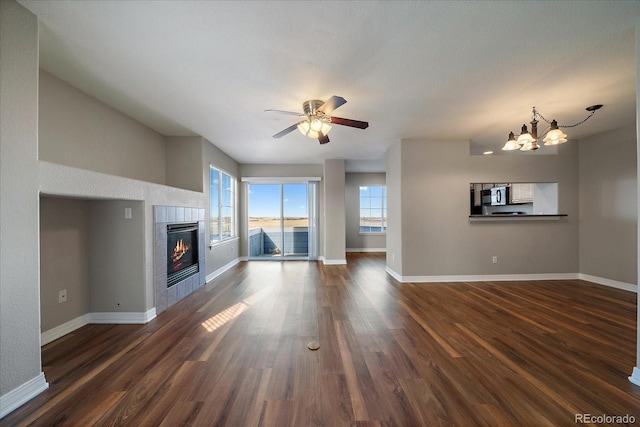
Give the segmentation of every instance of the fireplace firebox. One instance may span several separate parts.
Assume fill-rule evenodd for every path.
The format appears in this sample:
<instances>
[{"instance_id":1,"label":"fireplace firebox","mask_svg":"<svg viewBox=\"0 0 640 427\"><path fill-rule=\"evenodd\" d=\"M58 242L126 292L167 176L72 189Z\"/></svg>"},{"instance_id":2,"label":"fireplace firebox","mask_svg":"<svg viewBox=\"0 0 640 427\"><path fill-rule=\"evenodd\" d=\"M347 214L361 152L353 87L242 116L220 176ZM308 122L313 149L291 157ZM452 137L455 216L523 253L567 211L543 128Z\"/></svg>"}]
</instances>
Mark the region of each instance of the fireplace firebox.
<instances>
[{"instance_id":1,"label":"fireplace firebox","mask_svg":"<svg viewBox=\"0 0 640 427\"><path fill-rule=\"evenodd\" d=\"M199 272L198 253L198 223L182 223L180 224L171 224L167 225L167 288Z\"/></svg>"}]
</instances>

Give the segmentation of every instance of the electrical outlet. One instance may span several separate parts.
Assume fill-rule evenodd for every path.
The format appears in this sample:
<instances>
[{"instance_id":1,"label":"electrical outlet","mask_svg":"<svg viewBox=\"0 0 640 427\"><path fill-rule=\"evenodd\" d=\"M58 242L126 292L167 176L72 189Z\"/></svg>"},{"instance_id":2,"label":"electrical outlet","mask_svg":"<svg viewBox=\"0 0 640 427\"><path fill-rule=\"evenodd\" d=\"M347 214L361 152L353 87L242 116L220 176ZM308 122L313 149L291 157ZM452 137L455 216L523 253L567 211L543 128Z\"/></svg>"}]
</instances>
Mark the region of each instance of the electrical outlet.
<instances>
[{"instance_id":1,"label":"electrical outlet","mask_svg":"<svg viewBox=\"0 0 640 427\"><path fill-rule=\"evenodd\" d=\"M59 303L63 303L67 301L67 290L65 289L59 291L59 297L58 301Z\"/></svg>"},{"instance_id":2,"label":"electrical outlet","mask_svg":"<svg viewBox=\"0 0 640 427\"><path fill-rule=\"evenodd\" d=\"M497 256L493 256L492 258L492 262L493 264L497 264L498 262L498 258Z\"/></svg>"}]
</instances>

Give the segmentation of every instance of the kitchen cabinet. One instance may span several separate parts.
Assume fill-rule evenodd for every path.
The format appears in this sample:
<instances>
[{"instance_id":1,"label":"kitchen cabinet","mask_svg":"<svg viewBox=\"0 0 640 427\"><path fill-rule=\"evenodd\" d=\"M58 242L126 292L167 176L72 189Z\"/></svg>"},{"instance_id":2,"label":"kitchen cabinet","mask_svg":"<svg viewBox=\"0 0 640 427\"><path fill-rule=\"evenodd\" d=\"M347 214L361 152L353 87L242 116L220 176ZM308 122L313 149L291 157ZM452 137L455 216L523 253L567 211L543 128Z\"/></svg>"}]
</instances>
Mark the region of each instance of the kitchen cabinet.
<instances>
[{"instance_id":1,"label":"kitchen cabinet","mask_svg":"<svg viewBox=\"0 0 640 427\"><path fill-rule=\"evenodd\" d=\"M533 201L534 183L512 183L510 191L509 202L511 204L532 203Z\"/></svg>"}]
</instances>

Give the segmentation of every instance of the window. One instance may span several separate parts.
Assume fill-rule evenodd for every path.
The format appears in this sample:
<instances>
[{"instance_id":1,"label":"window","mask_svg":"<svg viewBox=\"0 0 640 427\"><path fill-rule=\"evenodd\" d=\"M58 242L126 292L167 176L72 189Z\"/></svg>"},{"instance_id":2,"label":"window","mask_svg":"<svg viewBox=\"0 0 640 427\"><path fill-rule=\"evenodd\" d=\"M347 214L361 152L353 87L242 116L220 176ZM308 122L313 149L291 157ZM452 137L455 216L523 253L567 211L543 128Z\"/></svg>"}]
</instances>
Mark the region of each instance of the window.
<instances>
[{"instance_id":1,"label":"window","mask_svg":"<svg viewBox=\"0 0 640 427\"><path fill-rule=\"evenodd\" d=\"M386 232L387 225L386 210L386 186L359 186L360 202L360 233L382 233Z\"/></svg>"},{"instance_id":2,"label":"window","mask_svg":"<svg viewBox=\"0 0 640 427\"><path fill-rule=\"evenodd\" d=\"M212 244L236 237L236 213L235 209L236 181L234 177L211 166L210 167L210 239Z\"/></svg>"}]
</instances>

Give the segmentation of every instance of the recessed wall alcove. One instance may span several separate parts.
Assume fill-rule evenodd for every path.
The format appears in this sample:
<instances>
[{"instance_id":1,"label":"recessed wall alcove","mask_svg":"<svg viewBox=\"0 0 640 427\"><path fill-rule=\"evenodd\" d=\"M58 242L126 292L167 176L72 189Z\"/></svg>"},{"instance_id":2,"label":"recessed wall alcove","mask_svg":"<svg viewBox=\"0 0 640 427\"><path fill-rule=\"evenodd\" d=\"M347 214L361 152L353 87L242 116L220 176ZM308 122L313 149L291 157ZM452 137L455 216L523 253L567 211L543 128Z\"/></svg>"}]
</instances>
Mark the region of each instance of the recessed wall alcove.
<instances>
[{"instance_id":1,"label":"recessed wall alcove","mask_svg":"<svg viewBox=\"0 0 640 427\"><path fill-rule=\"evenodd\" d=\"M196 290L206 282L205 259L205 230L204 226L205 210L200 208L155 205L154 210L154 283L156 302L156 310L158 314ZM168 225L186 224L197 223L198 231L198 256L199 272L177 282L171 286L167 287L167 258L168 254L167 241L167 229Z\"/></svg>"},{"instance_id":2,"label":"recessed wall alcove","mask_svg":"<svg viewBox=\"0 0 640 427\"><path fill-rule=\"evenodd\" d=\"M134 323L142 322L145 311L145 262L144 205L143 201L75 198L40 194L40 290L41 330L49 336L57 337L84 324L107 320L118 323L128 320ZM60 291L66 293L66 301L60 302Z\"/></svg>"}]
</instances>

